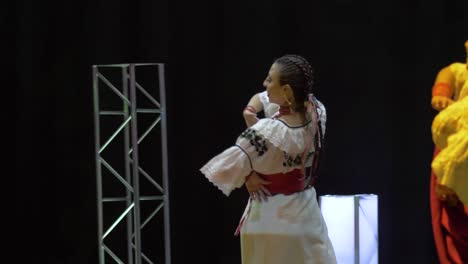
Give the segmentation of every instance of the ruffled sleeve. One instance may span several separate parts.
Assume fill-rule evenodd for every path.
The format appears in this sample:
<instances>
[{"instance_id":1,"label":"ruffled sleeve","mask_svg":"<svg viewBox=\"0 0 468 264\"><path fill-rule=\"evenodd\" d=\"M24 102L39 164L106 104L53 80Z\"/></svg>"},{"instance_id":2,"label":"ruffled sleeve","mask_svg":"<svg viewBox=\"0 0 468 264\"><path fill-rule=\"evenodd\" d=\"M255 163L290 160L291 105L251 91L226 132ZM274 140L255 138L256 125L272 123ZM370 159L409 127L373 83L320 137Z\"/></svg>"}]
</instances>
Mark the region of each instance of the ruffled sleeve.
<instances>
[{"instance_id":1,"label":"ruffled sleeve","mask_svg":"<svg viewBox=\"0 0 468 264\"><path fill-rule=\"evenodd\" d=\"M244 183L247 176L255 169L259 159L258 158L264 155L268 150L267 142L263 136L257 133L257 130L248 127L237 139L235 145L227 149L213 158L207 163L200 170L210 182L211 182L227 196L236 188L240 188Z\"/></svg>"},{"instance_id":2,"label":"ruffled sleeve","mask_svg":"<svg viewBox=\"0 0 468 264\"><path fill-rule=\"evenodd\" d=\"M214 157L199 170L204 174L206 178L227 196L236 188L241 187L245 181L246 176L250 174L252 170L250 159L246 152L239 146L235 145L227 149L218 155Z\"/></svg>"},{"instance_id":3,"label":"ruffled sleeve","mask_svg":"<svg viewBox=\"0 0 468 264\"><path fill-rule=\"evenodd\" d=\"M265 91L258 94L260 102L262 103L264 111L265 117L270 118L274 116L278 111L279 109L279 105L270 102L269 99L267 92L268 91Z\"/></svg>"},{"instance_id":4,"label":"ruffled sleeve","mask_svg":"<svg viewBox=\"0 0 468 264\"><path fill-rule=\"evenodd\" d=\"M262 104L264 109L266 109L266 107L270 104L268 96L267 91L262 91L264 92L258 93L258 95L259 99Z\"/></svg>"},{"instance_id":5,"label":"ruffled sleeve","mask_svg":"<svg viewBox=\"0 0 468 264\"><path fill-rule=\"evenodd\" d=\"M453 99L456 101L468 96L468 73L467 68L465 63L461 63L457 62L449 65L448 67L451 72L452 73L454 78L454 82L452 87L453 91Z\"/></svg>"}]
</instances>

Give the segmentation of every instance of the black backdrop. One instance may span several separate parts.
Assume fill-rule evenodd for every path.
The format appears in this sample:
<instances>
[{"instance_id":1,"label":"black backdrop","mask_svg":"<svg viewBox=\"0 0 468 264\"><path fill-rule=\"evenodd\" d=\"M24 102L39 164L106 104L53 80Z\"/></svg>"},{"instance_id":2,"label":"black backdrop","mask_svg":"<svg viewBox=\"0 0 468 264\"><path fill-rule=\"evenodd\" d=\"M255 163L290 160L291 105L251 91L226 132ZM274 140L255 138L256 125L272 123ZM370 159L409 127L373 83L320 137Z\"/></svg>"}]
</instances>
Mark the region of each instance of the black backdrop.
<instances>
[{"instance_id":1,"label":"black backdrop","mask_svg":"<svg viewBox=\"0 0 468 264\"><path fill-rule=\"evenodd\" d=\"M261 84L273 59L286 53L300 53L310 60L316 70L316 94L328 109L327 145L317 189L319 195L332 194L374 193L379 195L379 263L437 263L430 221L429 198L429 180L432 149L430 126L435 113L430 107L430 92L437 70L451 62L464 60L463 42L468 36L467 2L463 0L397 1L359 1L339 0L317 1L227 1L214 3L171 1L100 1L16 2L13 12L3 11L3 21L13 24L15 56L15 187L16 241L23 252L15 263L97 263L97 229L91 72L91 65L126 62L162 62L167 64L168 121L173 263L240 263L239 239L232 236L247 197L245 189L235 191L228 199L202 177L198 169L213 156L232 144L244 127L241 112L251 95L263 89ZM151 244L161 239L155 236Z\"/></svg>"}]
</instances>

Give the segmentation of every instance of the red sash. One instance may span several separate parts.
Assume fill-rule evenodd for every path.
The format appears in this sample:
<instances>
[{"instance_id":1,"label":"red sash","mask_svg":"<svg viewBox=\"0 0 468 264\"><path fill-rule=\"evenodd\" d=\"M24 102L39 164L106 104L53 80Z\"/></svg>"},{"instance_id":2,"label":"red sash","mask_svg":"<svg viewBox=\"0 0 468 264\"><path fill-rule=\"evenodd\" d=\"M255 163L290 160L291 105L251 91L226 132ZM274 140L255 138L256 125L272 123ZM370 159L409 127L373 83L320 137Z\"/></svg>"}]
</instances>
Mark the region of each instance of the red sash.
<instances>
[{"instance_id":1,"label":"red sash","mask_svg":"<svg viewBox=\"0 0 468 264\"><path fill-rule=\"evenodd\" d=\"M271 192L272 195L279 194L283 194L288 195L293 193L298 192L303 190L305 186L305 179L300 169L296 169L286 173L282 173L272 174L266 175L257 173L260 177L267 181L272 183L264 186Z\"/></svg>"}]
</instances>

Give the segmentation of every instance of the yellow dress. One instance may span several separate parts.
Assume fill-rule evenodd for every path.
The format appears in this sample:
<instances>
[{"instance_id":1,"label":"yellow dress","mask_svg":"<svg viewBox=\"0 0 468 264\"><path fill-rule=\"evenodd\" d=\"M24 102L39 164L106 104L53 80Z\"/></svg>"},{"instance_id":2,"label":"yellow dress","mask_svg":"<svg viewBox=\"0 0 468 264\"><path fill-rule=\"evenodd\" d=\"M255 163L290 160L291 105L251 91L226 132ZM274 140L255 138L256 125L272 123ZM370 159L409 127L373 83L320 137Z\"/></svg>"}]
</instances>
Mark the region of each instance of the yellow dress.
<instances>
[{"instance_id":1,"label":"yellow dress","mask_svg":"<svg viewBox=\"0 0 468 264\"><path fill-rule=\"evenodd\" d=\"M465 64L459 63L455 63L449 66L455 76L454 84L454 96L455 102L437 114L432 123L432 135L435 145L440 149L440 153L435 157L432 163L432 168L437 177L439 183L450 188L455 191L461 202L466 206L468 205L468 95L468 70Z\"/></svg>"},{"instance_id":2,"label":"yellow dress","mask_svg":"<svg viewBox=\"0 0 468 264\"><path fill-rule=\"evenodd\" d=\"M464 63L460 63L456 62L458 63L452 63L449 67L449 68L452 73L454 77L454 81L453 85L454 91L453 100L457 101L467 96L468 94L468 66Z\"/></svg>"}]
</instances>

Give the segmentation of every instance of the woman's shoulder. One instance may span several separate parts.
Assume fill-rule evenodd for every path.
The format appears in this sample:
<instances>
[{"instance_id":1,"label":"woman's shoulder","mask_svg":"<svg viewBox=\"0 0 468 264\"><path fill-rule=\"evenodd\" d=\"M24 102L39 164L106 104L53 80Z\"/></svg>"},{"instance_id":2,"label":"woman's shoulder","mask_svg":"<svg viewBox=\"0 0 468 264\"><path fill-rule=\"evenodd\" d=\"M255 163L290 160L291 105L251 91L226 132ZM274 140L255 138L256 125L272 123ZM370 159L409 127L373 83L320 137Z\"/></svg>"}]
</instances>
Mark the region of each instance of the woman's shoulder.
<instances>
[{"instance_id":1,"label":"woman's shoulder","mask_svg":"<svg viewBox=\"0 0 468 264\"><path fill-rule=\"evenodd\" d=\"M447 67L454 69L464 69L466 68L466 64L461 62L454 62L450 64Z\"/></svg>"},{"instance_id":2,"label":"woman's shoulder","mask_svg":"<svg viewBox=\"0 0 468 264\"><path fill-rule=\"evenodd\" d=\"M455 75L457 75L466 71L466 64L464 63L459 62L455 62L453 63L452 63L440 71L443 71L445 68L445 70L450 72Z\"/></svg>"},{"instance_id":3,"label":"woman's shoulder","mask_svg":"<svg viewBox=\"0 0 468 264\"><path fill-rule=\"evenodd\" d=\"M302 153L306 144L305 140L307 136L308 130L303 128L307 127L310 123L303 124L295 126L289 124L282 120L275 118L264 118L260 120L248 130L255 130L255 134L260 136L264 138L270 142L276 147L288 153Z\"/></svg>"}]
</instances>

